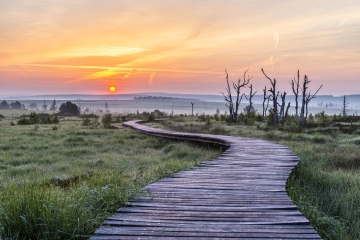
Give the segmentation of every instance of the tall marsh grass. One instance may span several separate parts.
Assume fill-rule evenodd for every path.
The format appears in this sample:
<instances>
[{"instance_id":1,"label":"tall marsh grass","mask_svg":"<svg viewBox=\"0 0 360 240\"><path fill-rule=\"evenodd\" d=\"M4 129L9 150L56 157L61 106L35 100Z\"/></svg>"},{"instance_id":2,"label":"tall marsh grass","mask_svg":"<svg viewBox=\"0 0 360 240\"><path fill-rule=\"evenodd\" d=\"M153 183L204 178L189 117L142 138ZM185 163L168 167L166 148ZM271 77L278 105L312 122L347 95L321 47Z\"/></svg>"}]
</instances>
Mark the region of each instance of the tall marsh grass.
<instances>
[{"instance_id":1,"label":"tall marsh grass","mask_svg":"<svg viewBox=\"0 0 360 240\"><path fill-rule=\"evenodd\" d=\"M31 126L22 125L10 126L9 122L13 118L5 118L0 124L0 239L87 239L102 222L108 216L115 212L117 208L125 204L128 200L141 192L141 188L159 179L170 175L178 171L189 168L199 162L213 158L220 154L220 151L204 149L190 143L178 142L147 136L119 125L120 129L91 129L80 126L81 120L61 121L56 131L52 130L52 126L40 125L37 131L33 130Z\"/></svg>"},{"instance_id":2,"label":"tall marsh grass","mask_svg":"<svg viewBox=\"0 0 360 240\"><path fill-rule=\"evenodd\" d=\"M262 123L258 123L256 126L250 127L243 124L227 124L223 122L214 122L212 127L220 127L226 130L228 135L258 138L279 143L287 146L302 159L293 174L288 180L287 189L289 195L302 213L307 217L323 239L333 239L356 240L360 239L360 158L359 137L358 132L348 133L333 129L326 126L307 129L300 129L301 131L290 132L285 130L269 129ZM190 117L187 121L183 118L183 122L171 121L161 127L171 130L179 129L178 125L184 125L194 122ZM199 127L198 132L202 131ZM204 132L208 133L208 129Z\"/></svg>"}]
</instances>

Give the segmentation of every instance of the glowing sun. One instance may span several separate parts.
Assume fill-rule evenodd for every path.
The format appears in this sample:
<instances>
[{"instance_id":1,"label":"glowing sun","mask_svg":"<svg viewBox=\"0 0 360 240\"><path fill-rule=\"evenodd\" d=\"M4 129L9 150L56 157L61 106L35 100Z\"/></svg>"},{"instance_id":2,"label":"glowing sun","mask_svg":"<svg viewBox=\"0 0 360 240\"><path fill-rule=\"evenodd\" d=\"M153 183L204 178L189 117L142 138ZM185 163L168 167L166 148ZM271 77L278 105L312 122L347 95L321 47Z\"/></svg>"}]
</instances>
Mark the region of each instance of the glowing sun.
<instances>
[{"instance_id":1,"label":"glowing sun","mask_svg":"<svg viewBox=\"0 0 360 240\"><path fill-rule=\"evenodd\" d=\"M115 92L116 90L117 89L113 86L112 86L109 88L110 92Z\"/></svg>"}]
</instances>

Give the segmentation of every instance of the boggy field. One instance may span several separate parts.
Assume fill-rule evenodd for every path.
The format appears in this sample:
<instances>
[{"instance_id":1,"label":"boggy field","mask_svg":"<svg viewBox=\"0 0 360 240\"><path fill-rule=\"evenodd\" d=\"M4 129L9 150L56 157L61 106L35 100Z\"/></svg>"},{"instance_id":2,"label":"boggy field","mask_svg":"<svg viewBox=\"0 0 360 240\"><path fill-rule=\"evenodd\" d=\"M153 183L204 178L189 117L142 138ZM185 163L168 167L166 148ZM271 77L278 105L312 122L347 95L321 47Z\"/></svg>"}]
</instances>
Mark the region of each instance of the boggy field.
<instances>
[{"instance_id":1,"label":"boggy field","mask_svg":"<svg viewBox=\"0 0 360 240\"><path fill-rule=\"evenodd\" d=\"M220 154L219 150L209 150L190 143L170 141L141 134L131 129L122 127L121 123L113 124L114 129L105 129L100 126L96 128L82 126L82 119L77 117L59 117L60 123L54 124L16 125L22 114L29 114L29 111L9 111L0 111L2 117L0 123L0 239L87 239L102 222L108 216L112 214L130 198L135 197L142 187L180 170L187 169L200 162L214 158Z\"/></svg>"},{"instance_id":2,"label":"boggy field","mask_svg":"<svg viewBox=\"0 0 360 240\"><path fill-rule=\"evenodd\" d=\"M134 118L140 118L150 120L147 124L154 127L178 131L217 134L258 138L276 142L290 147L302 160L288 181L287 190L290 197L324 239L360 239L360 134L359 117L347 118L318 114L310 118L307 127L299 128L293 124L293 116L289 116L289 121L275 129L265 122L257 115L242 115L238 124L230 124L226 122L226 116L211 116L201 115L196 117L176 116L165 116L159 121L154 121L154 115L134 114L120 117L113 115L111 127L104 129L100 117L98 124L94 124L97 120L92 115L87 122L84 118L59 116L60 123L24 125L16 125L21 115L31 113L28 111L0 111L2 117L0 123L0 224L1 238L10 239L84 239L89 237L105 218L113 213L131 197L136 197L142 187L178 171L188 168L201 161L209 160L218 156L221 152L189 143L172 141L148 136L123 127L120 122Z\"/></svg>"},{"instance_id":3,"label":"boggy field","mask_svg":"<svg viewBox=\"0 0 360 240\"><path fill-rule=\"evenodd\" d=\"M239 124L229 124L215 117L202 116L198 117L175 117L156 122L146 123L151 126L176 131L216 134L248 137L262 139L282 144L288 146L301 160L295 171L288 180L287 189L289 195L299 209L310 221L313 226L319 233L323 239L360 239L360 121L360 117L354 117L352 126L350 122L353 117L328 116L321 113L311 117L309 123L306 127L300 128L293 124L293 116L289 117L289 121L275 129L262 121L259 116L243 116Z\"/></svg>"}]
</instances>

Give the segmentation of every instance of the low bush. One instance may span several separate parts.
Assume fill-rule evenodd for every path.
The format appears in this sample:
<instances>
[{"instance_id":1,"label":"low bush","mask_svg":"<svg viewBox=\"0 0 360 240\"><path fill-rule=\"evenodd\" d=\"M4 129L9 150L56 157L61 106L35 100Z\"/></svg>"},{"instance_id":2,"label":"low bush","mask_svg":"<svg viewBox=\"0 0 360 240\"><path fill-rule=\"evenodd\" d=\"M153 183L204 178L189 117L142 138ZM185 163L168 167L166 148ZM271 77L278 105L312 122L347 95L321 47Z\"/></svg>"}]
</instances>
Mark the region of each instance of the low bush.
<instances>
[{"instance_id":1,"label":"low bush","mask_svg":"<svg viewBox=\"0 0 360 240\"><path fill-rule=\"evenodd\" d=\"M35 112L33 112L29 114L31 115L22 115L22 117L18 120L17 124L20 125L24 125L41 124L55 124L59 123L59 120L57 116L52 116L48 114L38 114Z\"/></svg>"},{"instance_id":2,"label":"low bush","mask_svg":"<svg viewBox=\"0 0 360 240\"><path fill-rule=\"evenodd\" d=\"M107 129L111 128L112 116L112 115L108 113L109 114L105 114L102 119L102 122L105 129Z\"/></svg>"}]
</instances>

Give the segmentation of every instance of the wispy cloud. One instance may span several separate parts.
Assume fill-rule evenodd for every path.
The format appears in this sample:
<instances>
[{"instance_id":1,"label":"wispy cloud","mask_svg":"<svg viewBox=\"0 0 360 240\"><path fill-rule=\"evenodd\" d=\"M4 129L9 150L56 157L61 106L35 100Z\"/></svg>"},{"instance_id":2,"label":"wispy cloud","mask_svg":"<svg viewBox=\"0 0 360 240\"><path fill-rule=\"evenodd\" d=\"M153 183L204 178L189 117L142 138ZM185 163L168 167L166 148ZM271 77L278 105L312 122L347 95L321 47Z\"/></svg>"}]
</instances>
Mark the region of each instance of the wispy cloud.
<instances>
[{"instance_id":1,"label":"wispy cloud","mask_svg":"<svg viewBox=\"0 0 360 240\"><path fill-rule=\"evenodd\" d=\"M124 77L127 78L131 75L137 72L139 70L135 69L133 69L126 74L125 75Z\"/></svg>"},{"instance_id":2,"label":"wispy cloud","mask_svg":"<svg viewBox=\"0 0 360 240\"><path fill-rule=\"evenodd\" d=\"M275 31L273 38L275 41L275 50L278 46L279 40L279 35L277 31Z\"/></svg>"},{"instance_id":3,"label":"wispy cloud","mask_svg":"<svg viewBox=\"0 0 360 240\"><path fill-rule=\"evenodd\" d=\"M203 21L201 25L194 31L190 34L186 40L188 41L192 40L196 38L208 27L212 24L214 19L224 7L227 4L228 0L226 0L207 17L205 21Z\"/></svg>"},{"instance_id":4,"label":"wispy cloud","mask_svg":"<svg viewBox=\"0 0 360 240\"><path fill-rule=\"evenodd\" d=\"M149 80L149 84L153 84L153 81L155 76L155 72L152 72L150 75Z\"/></svg>"},{"instance_id":5,"label":"wispy cloud","mask_svg":"<svg viewBox=\"0 0 360 240\"><path fill-rule=\"evenodd\" d=\"M272 69L273 69L273 56L271 56L270 59L270 61Z\"/></svg>"}]
</instances>

